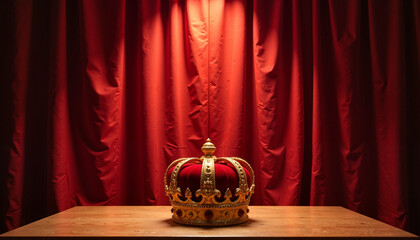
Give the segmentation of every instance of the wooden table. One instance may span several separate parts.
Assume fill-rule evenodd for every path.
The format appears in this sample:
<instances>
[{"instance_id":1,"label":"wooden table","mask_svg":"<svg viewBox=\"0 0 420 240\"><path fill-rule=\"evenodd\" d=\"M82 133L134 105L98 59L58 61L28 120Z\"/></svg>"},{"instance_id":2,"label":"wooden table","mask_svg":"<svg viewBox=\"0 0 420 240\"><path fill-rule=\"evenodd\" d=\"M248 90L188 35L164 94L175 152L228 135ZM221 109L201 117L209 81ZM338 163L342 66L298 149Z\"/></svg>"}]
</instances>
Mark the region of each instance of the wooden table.
<instances>
[{"instance_id":1,"label":"wooden table","mask_svg":"<svg viewBox=\"0 0 420 240\"><path fill-rule=\"evenodd\" d=\"M75 207L3 234L0 237L19 239L41 239L51 237L64 239L69 238L87 238L91 239L105 237L109 239L129 238L154 239L158 238L163 239L192 239L196 237L205 237L221 239L236 238L241 240L263 238L344 238L351 239L358 238L381 239L385 237L394 238L415 239L417 236L341 207L311 206L250 206L250 220L243 224L225 227L194 227L175 224L171 219L170 206L87 206L83 207Z\"/></svg>"}]
</instances>

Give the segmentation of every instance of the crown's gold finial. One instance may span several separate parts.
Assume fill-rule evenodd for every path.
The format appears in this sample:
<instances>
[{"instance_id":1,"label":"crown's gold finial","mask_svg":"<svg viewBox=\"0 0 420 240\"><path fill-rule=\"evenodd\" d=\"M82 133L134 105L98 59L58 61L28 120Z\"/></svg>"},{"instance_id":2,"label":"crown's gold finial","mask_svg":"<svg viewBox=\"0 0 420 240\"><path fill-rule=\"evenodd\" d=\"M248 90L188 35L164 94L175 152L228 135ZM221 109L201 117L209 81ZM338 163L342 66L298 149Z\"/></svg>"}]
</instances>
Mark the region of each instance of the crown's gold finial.
<instances>
[{"instance_id":1,"label":"crown's gold finial","mask_svg":"<svg viewBox=\"0 0 420 240\"><path fill-rule=\"evenodd\" d=\"M206 156L212 156L213 154L216 150L216 148L213 143L212 144L210 139L209 137L206 141L206 142L202 147L201 149Z\"/></svg>"}]
</instances>

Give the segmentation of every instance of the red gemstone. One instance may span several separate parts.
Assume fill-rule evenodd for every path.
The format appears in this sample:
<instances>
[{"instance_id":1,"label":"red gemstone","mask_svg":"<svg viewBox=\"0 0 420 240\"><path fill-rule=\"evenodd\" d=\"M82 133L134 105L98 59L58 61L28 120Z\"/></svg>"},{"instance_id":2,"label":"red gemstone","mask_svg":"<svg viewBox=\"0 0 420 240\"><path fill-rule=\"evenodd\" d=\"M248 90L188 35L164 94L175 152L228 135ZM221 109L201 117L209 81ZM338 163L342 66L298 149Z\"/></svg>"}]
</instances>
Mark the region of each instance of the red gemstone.
<instances>
[{"instance_id":1,"label":"red gemstone","mask_svg":"<svg viewBox=\"0 0 420 240\"><path fill-rule=\"evenodd\" d=\"M182 210L178 209L176 212L177 216L180 217L182 216Z\"/></svg>"},{"instance_id":2,"label":"red gemstone","mask_svg":"<svg viewBox=\"0 0 420 240\"><path fill-rule=\"evenodd\" d=\"M205 217L208 221L212 219L214 215L212 211L210 210L206 210L204 214Z\"/></svg>"},{"instance_id":3,"label":"red gemstone","mask_svg":"<svg viewBox=\"0 0 420 240\"><path fill-rule=\"evenodd\" d=\"M239 217L241 218L245 213L243 209L239 209L238 214Z\"/></svg>"}]
</instances>

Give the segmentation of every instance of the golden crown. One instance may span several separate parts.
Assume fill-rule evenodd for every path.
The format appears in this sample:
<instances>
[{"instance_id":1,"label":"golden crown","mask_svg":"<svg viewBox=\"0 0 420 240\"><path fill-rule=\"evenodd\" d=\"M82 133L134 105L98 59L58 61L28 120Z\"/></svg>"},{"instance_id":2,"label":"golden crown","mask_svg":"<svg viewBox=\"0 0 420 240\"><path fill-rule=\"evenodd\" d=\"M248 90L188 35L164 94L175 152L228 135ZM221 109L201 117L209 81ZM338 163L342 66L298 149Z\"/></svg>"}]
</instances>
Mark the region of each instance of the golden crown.
<instances>
[{"instance_id":1,"label":"golden crown","mask_svg":"<svg viewBox=\"0 0 420 240\"><path fill-rule=\"evenodd\" d=\"M254 192L255 185L254 182L254 174L250 165L243 159L236 157L224 157L218 158L212 154L217 150L213 143L208 139L201 149L205 154L199 158L180 158L172 162L168 167L164 176L165 190L172 206L172 220L182 224L204 226L222 226L242 223L248 221L248 207L251 196ZM229 164L235 169L238 180L238 185L234 191L234 196L228 187L222 197L221 191L216 189L215 164ZM193 164L201 164L200 187L194 194L187 186L183 195L181 189L178 185L178 176L183 166L188 163ZM249 174L251 183L248 188L247 174ZM170 172L169 183L167 178Z\"/></svg>"}]
</instances>

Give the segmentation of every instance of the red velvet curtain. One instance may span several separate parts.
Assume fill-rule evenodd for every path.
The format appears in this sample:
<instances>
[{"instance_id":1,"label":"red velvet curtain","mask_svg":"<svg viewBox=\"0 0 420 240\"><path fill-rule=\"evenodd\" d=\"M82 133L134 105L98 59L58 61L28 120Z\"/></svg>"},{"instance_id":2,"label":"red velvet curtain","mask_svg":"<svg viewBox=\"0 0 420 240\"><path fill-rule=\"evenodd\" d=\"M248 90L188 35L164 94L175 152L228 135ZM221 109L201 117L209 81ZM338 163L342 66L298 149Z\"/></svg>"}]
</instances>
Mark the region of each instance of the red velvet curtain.
<instances>
[{"instance_id":1,"label":"red velvet curtain","mask_svg":"<svg viewBox=\"0 0 420 240\"><path fill-rule=\"evenodd\" d=\"M304 1L210 0L110 1L96 0L43 1L1 1L1 109L1 231L9 230L52 213L78 205L154 205L169 204L163 189L163 175L169 162L179 157L201 156L200 147L209 136L217 147L216 156L239 156L249 161L256 172L256 192L252 200L253 205L340 205L402 228L419 233L420 205L419 175L420 165L420 2L416 0L398 1Z\"/></svg>"}]
</instances>

